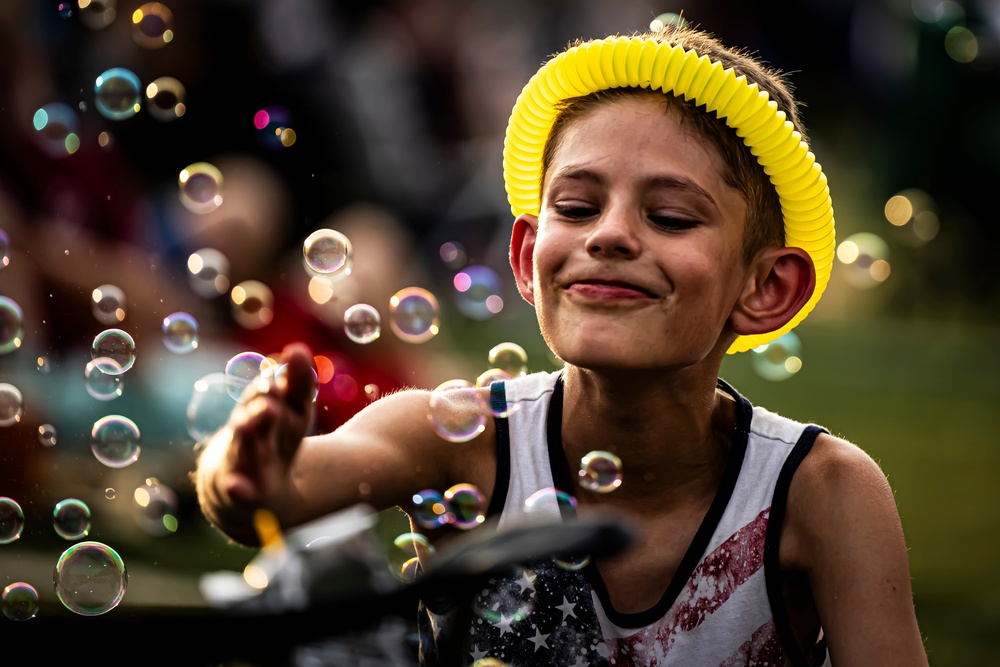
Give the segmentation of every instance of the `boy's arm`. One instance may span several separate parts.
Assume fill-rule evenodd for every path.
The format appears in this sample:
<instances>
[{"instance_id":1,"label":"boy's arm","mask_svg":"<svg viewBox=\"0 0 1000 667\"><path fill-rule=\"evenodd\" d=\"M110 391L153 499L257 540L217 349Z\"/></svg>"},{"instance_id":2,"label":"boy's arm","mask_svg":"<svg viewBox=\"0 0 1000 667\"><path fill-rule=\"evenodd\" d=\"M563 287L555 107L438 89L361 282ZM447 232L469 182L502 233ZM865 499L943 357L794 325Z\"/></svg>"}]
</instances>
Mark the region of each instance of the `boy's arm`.
<instances>
[{"instance_id":1,"label":"boy's arm","mask_svg":"<svg viewBox=\"0 0 1000 667\"><path fill-rule=\"evenodd\" d=\"M237 543L259 545L253 518L257 509L269 510L284 530L363 501L378 509L407 504L413 493L426 488L441 489L468 464L468 451L491 437L493 424L475 441L461 445L446 442L435 433L428 419L429 392L408 390L389 395L367 406L331 434L304 437L311 416L313 387L312 357L307 347L298 344L287 346L280 361L288 366L277 383L252 388L232 414L226 426L208 442L199 459L194 476L200 507L212 524Z\"/></svg>"},{"instance_id":2,"label":"boy's arm","mask_svg":"<svg viewBox=\"0 0 1000 667\"><path fill-rule=\"evenodd\" d=\"M859 667L888 665L927 666L928 662L914 610L906 544L892 489L877 463L857 446L827 434L821 435L794 476L789 492L787 522L782 533L781 557L783 564L806 571L833 664Z\"/></svg>"}]
</instances>

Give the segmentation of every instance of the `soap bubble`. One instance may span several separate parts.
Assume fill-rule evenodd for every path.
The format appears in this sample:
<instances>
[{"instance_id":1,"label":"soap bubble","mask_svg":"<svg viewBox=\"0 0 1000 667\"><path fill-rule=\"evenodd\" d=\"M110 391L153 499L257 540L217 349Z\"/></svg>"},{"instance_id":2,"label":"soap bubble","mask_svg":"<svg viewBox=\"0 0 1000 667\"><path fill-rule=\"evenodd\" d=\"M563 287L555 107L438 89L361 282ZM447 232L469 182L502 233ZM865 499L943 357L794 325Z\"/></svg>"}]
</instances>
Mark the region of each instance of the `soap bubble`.
<instances>
[{"instance_id":1,"label":"soap bubble","mask_svg":"<svg viewBox=\"0 0 1000 667\"><path fill-rule=\"evenodd\" d=\"M303 256L306 269L310 274L324 277L332 281L341 279L351 274L353 259L353 251L351 242L345 235L338 231L324 228L316 230L307 236L303 244Z\"/></svg>"},{"instance_id":2,"label":"soap bubble","mask_svg":"<svg viewBox=\"0 0 1000 667\"><path fill-rule=\"evenodd\" d=\"M467 483L460 483L454 485L444 492L443 496L448 508L450 523L460 529L469 529L477 526L484 522L487 506L485 495L474 485Z\"/></svg>"},{"instance_id":3,"label":"soap bubble","mask_svg":"<svg viewBox=\"0 0 1000 667\"><path fill-rule=\"evenodd\" d=\"M56 533L61 537L68 540L75 540L87 536L91 528L91 511L86 503L76 498L68 498L56 503L53 512L53 526Z\"/></svg>"},{"instance_id":4,"label":"soap bubble","mask_svg":"<svg viewBox=\"0 0 1000 667\"><path fill-rule=\"evenodd\" d=\"M380 313L370 304L358 303L347 308L344 314L344 327L346 335L353 341L360 344L366 344L376 341L380 336Z\"/></svg>"},{"instance_id":5,"label":"soap bubble","mask_svg":"<svg viewBox=\"0 0 1000 667\"><path fill-rule=\"evenodd\" d=\"M429 400L429 417L434 429L440 437L451 442L468 442L484 431L487 419L487 411L481 394L483 390L464 380L455 379L441 383L431 393Z\"/></svg>"},{"instance_id":6,"label":"soap bubble","mask_svg":"<svg viewBox=\"0 0 1000 667\"><path fill-rule=\"evenodd\" d=\"M136 510L136 519L141 529L146 533L154 537L167 535L176 532L178 527L178 498L173 489L154 478L147 478L142 485L136 488L133 494Z\"/></svg>"},{"instance_id":7,"label":"soap bubble","mask_svg":"<svg viewBox=\"0 0 1000 667\"><path fill-rule=\"evenodd\" d=\"M179 173L178 180L180 201L192 213L202 214L211 212L223 204L223 176L220 170L212 164L207 162L197 162L189 165Z\"/></svg>"},{"instance_id":8,"label":"soap bubble","mask_svg":"<svg viewBox=\"0 0 1000 667\"><path fill-rule=\"evenodd\" d=\"M65 550L59 558L54 570L53 583L58 600L69 610L82 616L94 616L104 614L118 606L125 594L129 577L125 565L118 553L108 545L94 541L79 542Z\"/></svg>"},{"instance_id":9,"label":"soap bubble","mask_svg":"<svg viewBox=\"0 0 1000 667\"><path fill-rule=\"evenodd\" d=\"M163 342L167 349L178 354L187 354L197 349L199 341L197 320L191 315L185 312L174 312L164 318L162 324Z\"/></svg>"},{"instance_id":10,"label":"soap bubble","mask_svg":"<svg viewBox=\"0 0 1000 667\"><path fill-rule=\"evenodd\" d=\"M110 325L122 322L126 316L127 304L125 294L119 287L109 284L105 284L93 290L91 296L91 308L94 316L101 324Z\"/></svg>"},{"instance_id":11,"label":"soap bubble","mask_svg":"<svg viewBox=\"0 0 1000 667\"><path fill-rule=\"evenodd\" d=\"M129 418L119 415L108 415L97 420L94 424L91 431L91 451L100 463L112 468L122 468L132 464L139 459L141 435L137 425Z\"/></svg>"},{"instance_id":12,"label":"soap bubble","mask_svg":"<svg viewBox=\"0 0 1000 667\"><path fill-rule=\"evenodd\" d=\"M189 278L189 284L194 292L205 299L217 297L228 292L230 285L230 262L224 254L214 248L203 248L189 255L187 262Z\"/></svg>"},{"instance_id":13,"label":"soap bubble","mask_svg":"<svg viewBox=\"0 0 1000 667\"><path fill-rule=\"evenodd\" d=\"M436 528L447 524L450 519L447 505L442 494L434 489L426 489L412 495L412 515L415 522L423 528Z\"/></svg>"},{"instance_id":14,"label":"soap bubble","mask_svg":"<svg viewBox=\"0 0 1000 667\"><path fill-rule=\"evenodd\" d=\"M180 81L172 77L164 76L156 79L146 86L145 93L148 102L147 109L151 116L162 122L170 122L186 114L185 100L186 96L186 89Z\"/></svg>"},{"instance_id":15,"label":"soap bubble","mask_svg":"<svg viewBox=\"0 0 1000 667\"><path fill-rule=\"evenodd\" d=\"M580 467L578 473L581 486L586 489L599 493L608 493L618 488L622 482L622 463L619 457L608 451L592 451L581 458Z\"/></svg>"},{"instance_id":16,"label":"soap bubble","mask_svg":"<svg viewBox=\"0 0 1000 667\"><path fill-rule=\"evenodd\" d=\"M23 333L24 319L23 312L18 304L13 300L5 296L0 296L0 354L6 354L19 348L23 341Z\"/></svg>"},{"instance_id":17,"label":"soap bubble","mask_svg":"<svg viewBox=\"0 0 1000 667\"><path fill-rule=\"evenodd\" d=\"M116 67L107 70L96 78L94 90L95 94L95 106L102 115L111 120L123 120L133 116L141 109L141 86L138 76L130 70L120 67Z\"/></svg>"},{"instance_id":18,"label":"soap bubble","mask_svg":"<svg viewBox=\"0 0 1000 667\"><path fill-rule=\"evenodd\" d=\"M111 401L123 394L123 383L121 365L117 360L107 357L100 357L87 363L84 372L85 389L94 398L101 401ZM110 372L104 372L102 368L108 368Z\"/></svg>"},{"instance_id":19,"label":"soap bubble","mask_svg":"<svg viewBox=\"0 0 1000 667\"><path fill-rule=\"evenodd\" d=\"M91 352L93 362L97 369L108 375L121 375L130 369L135 361L136 349L134 340L130 334L120 329L113 328L105 330L97 335L93 342Z\"/></svg>"},{"instance_id":20,"label":"soap bubble","mask_svg":"<svg viewBox=\"0 0 1000 667\"><path fill-rule=\"evenodd\" d=\"M25 524L25 517L22 509L19 503L10 497L0 496L0 544L8 544L17 540L22 534Z\"/></svg>"},{"instance_id":21,"label":"soap bubble","mask_svg":"<svg viewBox=\"0 0 1000 667\"><path fill-rule=\"evenodd\" d=\"M408 287L399 291L390 298L390 310L389 319L391 328L398 338L404 341L412 343L423 343L433 338L439 331L439 319L440 311L439 304L435 296L427 290L419 287Z\"/></svg>"},{"instance_id":22,"label":"soap bubble","mask_svg":"<svg viewBox=\"0 0 1000 667\"><path fill-rule=\"evenodd\" d=\"M22 582L15 582L6 586L2 595L2 607L3 613L9 620L20 621L29 620L37 615L39 608L39 597L36 589L28 583Z\"/></svg>"},{"instance_id":23,"label":"soap bubble","mask_svg":"<svg viewBox=\"0 0 1000 667\"><path fill-rule=\"evenodd\" d=\"M33 116L32 121L35 132L35 141L41 150L51 157L56 158L63 158L77 152L80 146L79 129L79 117L73 109L64 103L54 102L45 105L38 109Z\"/></svg>"},{"instance_id":24,"label":"soap bubble","mask_svg":"<svg viewBox=\"0 0 1000 667\"><path fill-rule=\"evenodd\" d=\"M147 2L134 11L131 18L133 23L132 34L134 41L139 45L148 49L158 49L172 41L174 35L173 30L174 19L171 10L159 2Z\"/></svg>"},{"instance_id":25,"label":"soap bubble","mask_svg":"<svg viewBox=\"0 0 1000 667\"><path fill-rule=\"evenodd\" d=\"M802 351L800 338L793 332L789 331L775 340L755 348L751 352L751 365L758 375L765 379L773 381L779 381L788 379L797 373L802 367Z\"/></svg>"}]
</instances>

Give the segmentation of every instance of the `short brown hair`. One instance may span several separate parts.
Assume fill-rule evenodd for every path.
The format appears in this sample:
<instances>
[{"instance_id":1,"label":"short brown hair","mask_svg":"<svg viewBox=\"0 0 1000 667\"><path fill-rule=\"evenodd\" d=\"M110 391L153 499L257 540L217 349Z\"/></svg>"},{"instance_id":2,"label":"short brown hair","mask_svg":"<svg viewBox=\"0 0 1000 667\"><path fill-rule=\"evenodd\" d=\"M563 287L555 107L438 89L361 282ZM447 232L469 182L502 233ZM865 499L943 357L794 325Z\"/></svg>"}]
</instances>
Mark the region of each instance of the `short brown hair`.
<instances>
[{"instance_id":1,"label":"short brown hair","mask_svg":"<svg viewBox=\"0 0 1000 667\"><path fill-rule=\"evenodd\" d=\"M762 167L741 138L724 121L680 96L664 95L669 107L681 111L683 121L693 123L696 132L710 141L722 157L723 180L742 194L747 204L747 216L743 247L743 260L748 263L761 249L785 246L784 221L777 192ZM767 93L805 141L809 141L798 111L798 105L782 72L767 66L746 51L725 46L711 34L689 25L668 24L659 30L642 33L638 37L682 47L718 62ZM565 128L569 124L598 107L624 98L661 93L645 88L626 88L606 89L578 97L562 100L557 107L557 114L547 139L542 158L542 183ZM583 45L587 40L575 40L567 48Z\"/></svg>"}]
</instances>

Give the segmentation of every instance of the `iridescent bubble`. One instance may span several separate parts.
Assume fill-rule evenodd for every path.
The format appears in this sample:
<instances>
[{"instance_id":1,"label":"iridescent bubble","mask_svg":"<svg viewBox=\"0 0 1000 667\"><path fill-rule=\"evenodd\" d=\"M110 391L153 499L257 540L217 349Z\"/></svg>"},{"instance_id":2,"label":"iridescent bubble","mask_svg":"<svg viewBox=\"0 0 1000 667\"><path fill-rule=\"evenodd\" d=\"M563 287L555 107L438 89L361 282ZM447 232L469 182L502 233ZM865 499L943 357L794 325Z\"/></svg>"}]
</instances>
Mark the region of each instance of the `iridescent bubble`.
<instances>
[{"instance_id":1,"label":"iridescent bubble","mask_svg":"<svg viewBox=\"0 0 1000 667\"><path fill-rule=\"evenodd\" d=\"M179 524L178 515L178 497L172 489L155 478L147 478L142 485L136 488L133 494L136 511L136 518L139 526L147 534L155 537L176 533Z\"/></svg>"},{"instance_id":2,"label":"iridescent bubble","mask_svg":"<svg viewBox=\"0 0 1000 667\"><path fill-rule=\"evenodd\" d=\"M853 286L860 289L870 289L882 284L889 276L891 268L889 262L889 246L880 236L869 232L859 232L848 237L837 246L836 255L844 267L840 274Z\"/></svg>"},{"instance_id":3,"label":"iridescent bubble","mask_svg":"<svg viewBox=\"0 0 1000 667\"><path fill-rule=\"evenodd\" d=\"M109 375L121 375L130 369L134 363L136 355L136 349L134 340L130 334L121 329L113 328L99 333L92 342L91 354L94 365L103 373Z\"/></svg>"},{"instance_id":4,"label":"iridescent bubble","mask_svg":"<svg viewBox=\"0 0 1000 667\"><path fill-rule=\"evenodd\" d=\"M342 279L351 273L353 261L353 251L351 242L345 235L338 231L324 228L316 230L307 236L303 243L303 255L305 267L310 274L324 277L332 281Z\"/></svg>"},{"instance_id":5,"label":"iridescent bubble","mask_svg":"<svg viewBox=\"0 0 1000 667\"><path fill-rule=\"evenodd\" d=\"M368 304L360 303L348 307L344 314L344 327L346 335L353 341L360 344L366 344L376 341L380 336L380 315L376 308Z\"/></svg>"},{"instance_id":6,"label":"iridescent bubble","mask_svg":"<svg viewBox=\"0 0 1000 667\"><path fill-rule=\"evenodd\" d=\"M421 527L430 529L442 526L449 522L448 508L442 494L434 489L426 489L412 495L412 518Z\"/></svg>"},{"instance_id":7,"label":"iridescent bubble","mask_svg":"<svg viewBox=\"0 0 1000 667\"><path fill-rule=\"evenodd\" d=\"M129 577L124 562L116 551L108 545L93 540L75 544L64 551L57 561L53 575L53 584L57 597L66 608L79 615L94 616L104 614L118 606L125 594Z\"/></svg>"},{"instance_id":8,"label":"iridescent bubble","mask_svg":"<svg viewBox=\"0 0 1000 667\"><path fill-rule=\"evenodd\" d=\"M650 23L649 28L652 31L659 31L663 30L665 26L669 25L684 26L687 22L680 14L669 12L667 13L663 13L655 17Z\"/></svg>"},{"instance_id":9,"label":"iridescent bubble","mask_svg":"<svg viewBox=\"0 0 1000 667\"><path fill-rule=\"evenodd\" d=\"M166 348L172 352L179 354L187 354L197 349L199 343L198 326L197 320L191 315L185 312L174 312L164 318L162 324L163 341Z\"/></svg>"},{"instance_id":10,"label":"iridescent bubble","mask_svg":"<svg viewBox=\"0 0 1000 667\"><path fill-rule=\"evenodd\" d=\"M270 288L262 282L254 280L246 280L233 287L230 294L232 313L235 321L245 329L259 329L270 323L273 318L273 306L274 296Z\"/></svg>"},{"instance_id":11,"label":"iridescent bubble","mask_svg":"<svg viewBox=\"0 0 1000 667\"><path fill-rule=\"evenodd\" d=\"M1 229L0 230L0 270L9 265L10 259L10 242L8 234Z\"/></svg>"},{"instance_id":12,"label":"iridescent bubble","mask_svg":"<svg viewBox=\"0 0 1000 667\"><path fill-rule=\"evenodd\" d=\"M39 356L36 360L36 367L39 372L43 374L48 374L51 370L51 364L49 359L45 356Z\"/></svg>"},{"instance_id":13,"label":"iridescent bubble","mask_svg":"<svg viewBox=\"0 0 1000 667\"><path fill-rule=\"evenodd\" d=\"M39 597L36 589L28 583L22 582L15 582L6 586L2 595L2 608L4 616L11 620L18 621L29 620L37 615L39 608Z\"/></svg>"},{"instance_id":14,"label":"iridescent bubble","mask_svg":"<svg viewBox=\"0 0 1000 667\"><path fill-rule=\"evenodd\" d=\"M56 6L60 18L67 19L73 16L73 2L64 1L62 2L58 2Z\"/></svg>"},{"instance_id":15,"label":"iridescent bubble","mask_svg":"<svg viewBox=\"0 0 1000 667\"><path fill-rule=\"evenodd\" d=\"M35 130L35 141L39 148L49 156L53 158L62 158L77 152L80 146L79 127L79 118L76 112L66 104L55 102L44 105L35 112L32 119L32 123Z\"/></svg>"},{"instance_id":16,"label":"iridescent bubble","mask_svg":"<svg viewBox=\"0 0 1000 667\"><path fill-rule=\"evenodd\" d=\"M437 434L444 439L453 442L466 442L474 438L485 430L488 412L481 396L482 390L466 380L454 379L443 382L432 391L429 400L429 418Z\"/></svg>"},{"instance_id":17,"label":"iridescent bubble","mask_svg":"<svg viewBox=\"0 0 1000 667\"><path fill-rule=\"evenodd\" d=\"M268 106L256 112L253 119L254 125L258 132L258 139L265 148L273 150L279 150L289 147L296 142L296 131L291 127L292 123L291 115L287 109L279 106Z\"/></svg>"},{"instance_id":18,"label":"iridescent bubble","mask_svg":"<svg viewBox=\"0 0 1000 667\"><path fill-rule=\"evenodd\" d=\"M274 360L262 354L252 351L244 351L235 355L228 360L225 367L225 373L230 379L228 385L231 397L235 400L239 400L244 388L256 379L263 377L271 378L275 364Z\"/></svg>"},{"instance_id":19,"label":"iridescent bubble","mask_svg":"<svg viewBox=\"0 0 1000 667\"><path fill-rule=\"evenodd\" d=\"M435 549L427 537L422 534L413 532L407 532L397 536L393 541L393 547L387 555L390 572L399 580L408 583L413 581L420 575L420 563L425 561L435 553Z\"/></svg>"},{"instance_id":20,"label":"iridescent bubble","mask_svg":"<svg viewBox=\"0 0 1000 667\"><path fill-rule=\"evenodd\" d=\"M22 534L25 524L25 517L22 509L19 503L10 497L0 496L0 544L8 544L17 540Z\"/></svg>"},{"instance_id":21,"label":"iridescent bubble","mask_svg":"<svg viewBox=\"0 0 1000 667\"><path fill-rule=\"evenodd\" d=\"M190 286L195 293L204 298L215 298L229 291L230 284L230 262L224 254L214 248L203 248L189 255L187 263Z\"/></svg>"},{"instance_id":22,"label":"iridescent bubble","mask_svg":"<svg viewBox=\"0 0 1000 667\"><path fill-rule=\"evenodd\" d=\"M534 519L542 521L554 521L560 518L576 518L577 501L573 496L554 487L548 487L536 491L527 498L524 505L525 513ZM554 563L559 567L566 570L574 571L582 569L590 562L590 557L586 555L568 555L564 554L553 558Z\"/></svg>"},{"instance_id":23,"label":"iridescent bubble","mask_svg":"<svg viewBox=\"0 0 1000 667\"><path fill-rule=\"evenodd\" d=\"M43 446L50 447L55 445L57 441L57 432L55 427L50 424L43 424L38 427L39 437L39 441Z\"/></svg>"},{"instance_id":24,"label":"iridescent bubble","mask_svg":"<svg viewBox=\"0 0 1000 667\"><path fill-rule=\"evenodd\" d=\"M123 291L115 285L105 284L93 290L91 294L91 309L94 316L100 323L107 325L117 324L123 321L126 315L127 303L126 297Z\"/></svg>"},{"instance_id":25,"label":"iridescent bubble","mask_svg":"<svg viewBox=\"0 0 1000 667\"><path fill-rule=\"evenodd\" d=\"M502 282L499 275L492 268L482 265L471 265L456 273L453 279L453 284L455 291L456 304L460 312L471 319L483 321L491 318L503 310L502 287Z\"/></svg>"},{"instance_id":26,"label":"iridescent bubble","mask_svg":"<svg viewBox=\"0 0 1000 667\"><path fill-rule=\"evenodd\" d=\"M223 175L218 168L207 162L197 162L191 164L181 171L178 178L180 200L187 209L196 214L202 214L211 212L223 204Z\"/></svg>"},{"instance_id":27,"label":"iridescent bubble","mask_svg":"<svg viewBox=\"0 0 1000 667\"><path fill-rule=\"evenodd\" d=\"M490 392L482 392L480 396L486 410L495 417L502 418L508 417L512 413L519 409L519 403L506 402L503 406L494 407ZM492 368L486 370L478 376L475 385L479 387L489 388L494 382L502 382L513 378L510 374L503 370L498 368Z\"/></svg>"},{"instance_id":28,"label":"iridescent bubble","mask_svg":"<svg viewBox=\"0 0 1000 667\"><path fill-rule=\"evenodd\" d=\"M205 375L194 382L192 394L186 408L186 430L196 443L203 443L225 425L236 403L234 393L237 397L245 386L242 381L220 372L216 372Z\"/></svg>"},{"instance_id":29,"label":"iridescent bubble","mask_svg":"<svg viewBox=\"0 0 1000 667\"><path fill-rule=\"evenodd\" d=\"M123 468L132 464L139 459L141 435L137 425L129 418L119 415L108 415L97 420L94 424L91 431L91 450L99 462L111 468Z\"/></svg>"},{"instance_id":30,"label":"iridescent bubble","mask_svg":"<svg viewBox=\"0 0 1000 667\"><path fill-rule=\"evenodd\" d=\"M116 495L116 490L112 487L107 487L104 494L106 499L111 500L115 499Z\"/></svg>"},{"instance_id":31,"label":"iridescent bubble","mask_svg":"<svg viewBox=\"0 0 1000 667\"><path fill-rule=\"evenodd\" d=\"M390 298L390 310L389 315L390 327L398 338L406 342L415 343L423 343L433 338L439 331L439 325L440 308L436 297L428 290L418 287L408 287L399 291Z\"/></svg>"},{"instance_id":32,"label":"iridescent bubble","mask_svg":"<svg viewBox=\"0 0 1000 667\"><path fill-rule=\"evenodd\" d=\"M115 359L107 357L101 357L87 363L84 372L84 384L89 395L100 401L108 401L116 399L122 395L124 386L122 376L121 365ZM107 373L101 370L103 368L111 369L112 373Z\"/></svg>"},{"instance_id":33,"label":"iridescent bubble","mask_svg":"<svg viewBox=\"0 0 1000 667\"><path fill-rule=\"evenodd\" d=\"M581 458L580 467L578 473L581 486L585 489L599 493L608 493L618 488L622 482L622 463L619 457L612 453L605 451L592 451Z\"/></svg>"},{"instance_id":34,"label":"iridescent bubble","mask_svg":"<svg viewBox=\"0 0 1000 667\"><path fill-rule=\"evenodd\" d=\"M378 399L381 395L381 391L377 384L369 383L364 386L364 391L366 399L370 402Z\"/></svg>"},{"instance_id":35,"label":"iridescent bubble","mask_svg":"<svg viewBox=\"0 0 1000 667\"><path fill-rule=\"evenodd\" d=\"M460 483L454 485L444 492L443 496L448 508L451 524L461 529L469 529L477 526L484 522L487 504L484 494L474 485L467 483Z\"/></svg>"},{"instance_id":36,"label":"iridescent bubble","mask_svg":"<svg viewBox=\"0 0 1000 667\"><path fill-rule=\"evenodd\" d=\"M755 348L751 352L751 363L752 367L758 375L767 380L776 381L786 380L796 374L802 368L801 349L801 342L798 336L793 332L789 331L775 340Z\"/></svg>"},{"instance_id":37,"label":"iridescent bubble","mask_svg":"<svg viewBox=\"0 0 1000 667\"><path fill-rule=\"evenodd\" d=\"M0 427L10 426L19 422L23 414L23 397L19 389L13 385L8 383L0 383Z\"/></svg>"},{"instance_id":38,"label":"iridescent bubble","mask_svg":"<svg viewBox=\"0 0 1000 667\"><path fill-rule=\"evenodd\" d=\"M156 79L146 86L145 93L148 104L147 109L154 118L163 122L170 122L186 114L186 89L180 81L172 77L164 76Z\"/></svg>"},{"instance_id":39,"label":"iridescent bubble","mask_svg":"<svg viewBox=\"0 0 1000 667\"><path fill-rule=\"evenodd\" d=\"M132 22L133 26L132 33L134 41L141 46L148 49L157 49L172 41L173 37L173 14L166 6L158 2L150 2L144 4L132 13Z\"/></svg>"},{"instance_id":40,"label":"iridescent bubble","mask_svg":"<svg viewBox=\"0 0 1000 667\"><path fill-rule=\"evenodd\" d=\"M96 108L105 117L112 120L123 120L133 116L141 109L141 85L138 76L130 70L120 67L116 67L107 70L96 78L94 90Z\"/></svg>"},{"instance_id":41,"label":"iridescent bubble","mask_svg":"<svg viewBox=\"0 0 1000 667\"><path fill-rule=\"evenodd\" d=\"M490 368L503 370L509 375L513 377L526 375L528 368L528 356L524 348L514 342L503 342L493 347L488 354L488 363Z\"/></svg>"},{"instance_id":42,"label":"iridescent bubble","mask_svg":"<svg viewBox=\"0 0 1000 667\"><path fill-rule=\"evenodd\" d=\"M67 498L56 504L53 513L53 526L56 533L67 540L75 540L87 536L91 528L91 511L87 504L79 499Z\"/></svg>"},{"instance_id":43,"label":"iridescent bubble","mask_svg":"<svg viewBox=\"0 0 1000 667\"><path fill-rule=\"evenodd\" d=\"M0 354L6 354L19 348L23 342L24 322L23 312L18 304L13 300L5 296L0 296Z\"/></svg>"}]
</instances>

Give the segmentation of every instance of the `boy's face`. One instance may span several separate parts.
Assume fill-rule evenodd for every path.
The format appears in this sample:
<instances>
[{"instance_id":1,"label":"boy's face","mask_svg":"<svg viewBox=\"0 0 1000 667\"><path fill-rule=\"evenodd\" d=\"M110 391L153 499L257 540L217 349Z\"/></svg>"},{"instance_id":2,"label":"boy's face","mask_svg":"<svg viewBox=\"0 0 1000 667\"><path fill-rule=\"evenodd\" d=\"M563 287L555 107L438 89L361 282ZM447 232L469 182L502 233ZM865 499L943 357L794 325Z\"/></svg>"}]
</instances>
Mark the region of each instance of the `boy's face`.
<instances>
[{"instance_id":1,"label":"boy's face","mask_svg":"<svg viewBox=\"0 0 1000 667\"><path fill-rule=\"evenodd\" d=\"M547 172L538 220L524 215L515 222L511 257L521 293L535 306L543 337L560 359L584 368L601 369L682 367L700 362L711 353L718 362L733 338L726 322L750 274L741 257L746 205L738 191L723 182L716 149L681 126L678 112L666 112L662 101L629 99L603 105L567 126Z\"/></svg>"}]
</instances>

